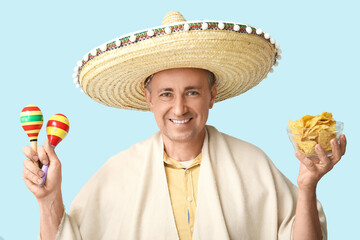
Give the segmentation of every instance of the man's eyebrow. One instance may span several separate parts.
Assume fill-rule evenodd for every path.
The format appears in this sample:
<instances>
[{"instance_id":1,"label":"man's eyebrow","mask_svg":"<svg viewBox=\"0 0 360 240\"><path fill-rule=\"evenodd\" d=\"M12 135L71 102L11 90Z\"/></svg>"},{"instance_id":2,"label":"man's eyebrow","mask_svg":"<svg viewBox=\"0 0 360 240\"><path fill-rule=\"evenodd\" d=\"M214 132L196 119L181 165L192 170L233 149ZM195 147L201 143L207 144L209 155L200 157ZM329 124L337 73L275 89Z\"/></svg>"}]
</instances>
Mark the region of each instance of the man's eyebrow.
<instances>
[{"instance_id":1,"label":"man's eyebrow","mask_svg":"<svg viewBox=\"0 0 360 240\"><path fill-rule=\"evenodd\" d=\"M165 91L173 91L173 89L171 88L161 88L163 89L159 89L158 92L159 93Z\"/></svg>"},{"instance_id":2,"label":"man's eyebrow","mask_svg":"<svg viewBox=\"0 0 360 240\"><path fill-rule=\"evenodd\" d=\"M198 86L189 86L184 89L186 90L190 90L194 89L199 90L202 88Z\"/></svg>"},{"instance_id":3,"label":"man's eyebrow","mask_svg":"<svg viewBox=\"0 0 360 240\"><path fill-rule=\"evenodd\" d=\"M184 89L186 90L192 90L194 89L199 90L202 88L198 86L189 86ZM165 91L171 92L175 91L171 88L161 88L163 89L159 89L158 92L159 93Z\"/></svg>"}]
</instances>

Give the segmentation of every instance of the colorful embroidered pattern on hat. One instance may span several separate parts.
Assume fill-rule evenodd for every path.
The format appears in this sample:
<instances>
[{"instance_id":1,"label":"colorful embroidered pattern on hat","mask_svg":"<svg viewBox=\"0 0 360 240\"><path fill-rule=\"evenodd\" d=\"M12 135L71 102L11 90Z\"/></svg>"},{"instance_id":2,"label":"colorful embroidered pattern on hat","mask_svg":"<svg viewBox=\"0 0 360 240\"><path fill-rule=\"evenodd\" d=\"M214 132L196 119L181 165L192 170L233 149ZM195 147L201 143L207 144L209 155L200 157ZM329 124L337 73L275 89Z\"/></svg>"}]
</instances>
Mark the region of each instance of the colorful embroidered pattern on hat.
<instances>
[{"instance_id":1,"label":"colorful embroidered pattern on hat","mask_svg":"<svg viewBox=\"0 0 360 240\"><path fill-rule=\"evenodd\" d=\"M136 42L142 41L150 38L167 34L165 29L168 27L170 28L171 32L179 32L184 31L184 24L179 24L171 26L166 26L158 28L152 30L154 34L151 36L148 35L148 31L139 32L134 34L135 38L135 42L130 40L131 36L128 36L118 39L121 45L117 46L115 40L107 44L106 50L104 51L101 50L100 47L96 49L96 55L94 56L90 53L88 53L88 59L86 62L83 58L79 71L80 72L82 68L87 62L91 60L95 57L103 53L103 52L119 48L124 47L130 44L136 44ZM257 34L256 32L256 28L251 27L251 32L249 33L246 31L247 25L239 24L239 32L234 30L235 23L217 22L206 22L208 26L206 30L219 30L232 31L237 32L243 34L253 34L262 37L266 41L276 47L276 44L271 43L271 39L265 39L265 33ZM194 23L187 23L189 26L189 31L194 30L200 30L204 31L202 28L203 22L196 22ZM219 27L220 23L224 24L223 25L223 29ZM275 59L274 65L276 61Z\"/></svg>"}]
</instances>

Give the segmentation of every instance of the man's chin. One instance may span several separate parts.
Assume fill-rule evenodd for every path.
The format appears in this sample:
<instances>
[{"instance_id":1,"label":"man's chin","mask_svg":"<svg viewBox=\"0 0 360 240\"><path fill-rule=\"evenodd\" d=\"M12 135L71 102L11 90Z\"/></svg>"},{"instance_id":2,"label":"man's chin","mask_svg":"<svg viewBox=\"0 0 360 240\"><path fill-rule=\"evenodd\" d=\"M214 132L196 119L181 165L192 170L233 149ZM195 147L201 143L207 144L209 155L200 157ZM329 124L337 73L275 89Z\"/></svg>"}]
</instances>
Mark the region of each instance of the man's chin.
<instances>
[{"instance_id":1,"label":"man's chin","mask_svg":"<svg viewBox=\"0 0 360 240\"><path fill-rule=\"evenodd\" d=\"M192 132L182 133L178 133L168 132L164 134L168 139L174 142L188 142L192 140L195 136L193 135L196 135Z\"/></svg>"}]
</instances>

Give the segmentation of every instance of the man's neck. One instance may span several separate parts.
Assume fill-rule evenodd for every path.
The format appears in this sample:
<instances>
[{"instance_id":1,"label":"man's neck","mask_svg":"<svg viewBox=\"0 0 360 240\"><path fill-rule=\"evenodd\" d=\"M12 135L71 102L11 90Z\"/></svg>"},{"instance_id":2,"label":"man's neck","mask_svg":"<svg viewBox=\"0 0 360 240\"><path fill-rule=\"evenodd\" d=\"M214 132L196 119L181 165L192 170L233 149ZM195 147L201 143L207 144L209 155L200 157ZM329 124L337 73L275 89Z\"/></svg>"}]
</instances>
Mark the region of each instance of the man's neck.
<instances>
[{"instance_id":1,"label":"man's neck","mask_svg":"<svg viewBox=\"0 0 360 240\"><path fill-rule=\"evenodd\" d=\"M203 130L197 137L190 141L182 142L173 141L167 138L166 136L162 135L163 140L164 144L164 148L166 153L169 157L178 161L185 161L193 159L197 157L201 152L205 136L205 131L206 133L205 127Z\"/></svg>"}]
</instances>

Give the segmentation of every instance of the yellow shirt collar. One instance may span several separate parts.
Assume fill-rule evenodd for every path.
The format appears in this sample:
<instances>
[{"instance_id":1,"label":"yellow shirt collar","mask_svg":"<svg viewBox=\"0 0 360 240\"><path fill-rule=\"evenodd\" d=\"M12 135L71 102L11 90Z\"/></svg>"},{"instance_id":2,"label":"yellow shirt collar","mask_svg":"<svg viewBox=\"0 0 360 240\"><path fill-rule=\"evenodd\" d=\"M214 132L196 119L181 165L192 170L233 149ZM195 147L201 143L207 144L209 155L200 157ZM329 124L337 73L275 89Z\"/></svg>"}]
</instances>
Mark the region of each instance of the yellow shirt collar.
<instances>
[{"instance_id":1,"label":"yellow shirt collar","mask_svg":"<svg viewBox=\"0 0 360 240\"><path fill-rule=\"evenodd\" d=\"M185 167L176 160L171 158L167 155L165 151L164 152L164 159L163 159L165 163L175 168L184 169ZM190 168L197 165L200 165L202 158L202 153L200 153L194 160L188 168Z\"/></svg>"}]
</instances>

